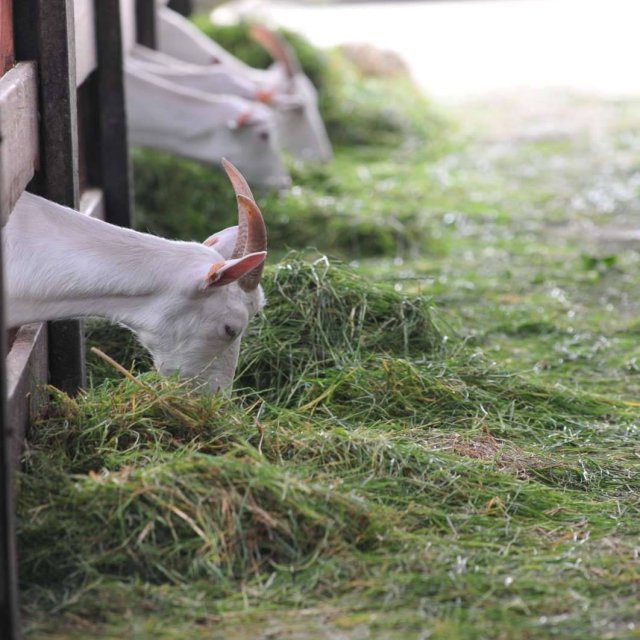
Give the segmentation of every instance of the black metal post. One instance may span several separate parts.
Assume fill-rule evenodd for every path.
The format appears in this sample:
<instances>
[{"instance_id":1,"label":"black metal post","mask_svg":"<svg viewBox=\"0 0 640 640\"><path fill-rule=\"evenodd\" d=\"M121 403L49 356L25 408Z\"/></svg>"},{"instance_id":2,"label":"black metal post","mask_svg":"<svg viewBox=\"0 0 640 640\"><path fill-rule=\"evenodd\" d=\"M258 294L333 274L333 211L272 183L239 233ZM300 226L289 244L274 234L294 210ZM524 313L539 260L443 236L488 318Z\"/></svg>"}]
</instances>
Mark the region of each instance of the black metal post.
<instances>
[{"instance_id":1,"label":"black metal post","mask_svg":"<svg viewBox=\"0 0 640 640\"><path fill-rule=\"evenodd\" d=\"M192 0L169 0L168 7L184 16L189 16L193 11L193 4Z\"/></svg>"},{"instance_id":2,"label":"black metal post","mask_svg":"<svg viewBox=\"0 0 640 640\"><path fill-rule=\"evenodd\" d=\"M50 200L77 209L79 205L77 102L76 81L73 0L39 0L38 5L38 61L40 73L41 135L41 163L44 180L42 194ZM86 379L83 323L79 321L63 321L49 323L49 356L50 380L52 384L68 393L73 394L83 387Z\"/></svg>"},{"instance_id":3,"label":"black metal post","mask_svg":"<svg viewBox=\"0 0 640 640\"><path fill-rule=\"evenodd\" d=\"M136 0L136 34L138 43L153 49L157 49L157 35L156 12L156 0Z\"/></svg>"},{"instance_id":4,"label":"black metal post","mask_svg":"<svg viewBox=\"0 0 640 640\"><path fill-rule=\"evenodd\" d=\"M123 72L123 63L120 6L119 0L95 0L98 67L97 71L99 114L99 125L100 139L99 144L101 183L105 200L105 221L124 227L131 227L133 205L131 197L131 173L126 120Z\"/></svg>"}]
</instances>

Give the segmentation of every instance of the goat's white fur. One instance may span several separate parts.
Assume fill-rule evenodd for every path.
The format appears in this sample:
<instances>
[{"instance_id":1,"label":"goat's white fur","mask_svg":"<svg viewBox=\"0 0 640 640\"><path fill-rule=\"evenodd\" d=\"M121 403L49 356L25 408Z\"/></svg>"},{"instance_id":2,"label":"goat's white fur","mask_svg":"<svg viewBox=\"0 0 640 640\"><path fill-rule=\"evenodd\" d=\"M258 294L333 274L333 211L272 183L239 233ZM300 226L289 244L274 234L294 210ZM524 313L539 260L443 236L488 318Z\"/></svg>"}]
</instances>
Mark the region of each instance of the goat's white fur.
<instances>
[{"instance_id":1,"label":"goat's white fur","mask_svg":"<svg viewBox=\"0 0 640 640\"><path fill-rule=\"evenodd\" d=\"M214 95L179 85L150 73L145 63L128 56L125 62L126 105L129 135L132 144L159 149L210 164L217 164L222 157L229 157L252 183L275 188L284 188L290 184L290 178L278 151L276 124L272 112L263 105L230 95Z\"/></svg>"},{"instance_id":2,"label":"goat's white fur","mask_svg":"<svg viewBox=\"0 0 640 640\"><path fill-rule=\"evenodd\" d=\"M79 317L100 317L129 327L152 354L155 366L163 375L178 372L184 378L196 379L211 390L230 387L235 372L241 337L249 321L265 303L261 286L247 293L235 281L223 286L206 286L205 279L214 263L224 263L223 268L237 268L240 260L228 260L235 242L236 228L231 228L209 238L209 246L193 242L172 241L107 224L25 192L18 201L3 232L3 252L8 308L8 326L17 326L30 322Z\"/></svg>"},{"instance_id":3,"label":"goat's white fur","mask_svg":"<svg viewBox=\"0 0 640 640\"><path fill-rule=\"evenodd\" d=\"M254 101L260 98L265 93L264 84L242 74L232 72L222 64L204 65L190 63L142 45L136 44L129 53L129 59L134 60L141 69L158 77L175 83L181 86L216 95L224 94L241 97L248 100ZM303 97L294 93L268 92L270 96L269 106L279 110L301 108L305 105Z\"/></svg>"},{"instance_id":4,"label":"goat's white fur","mask_svg":"<svg viewBox=\"0 0 640 640\"><path fill-rule=\"evenodd\" d=\"M248 92L254 97L261 90L273 91L273 106L277 117L279 140L283 148L302 160L329 161L332 155L331 145L318 109L317 91L306 75L298 71L293 77L289 77L281 65L277 63L267 70L256 69L248 66L205 35L181 15L165 7L158 7L158 45L161 52L174 59L214 70L215 78L203 76L203 72L184 76L180 82L189 86L216 91L215 84L224 84L233 94L246 96Z\"/></svg>"}]
</instances>

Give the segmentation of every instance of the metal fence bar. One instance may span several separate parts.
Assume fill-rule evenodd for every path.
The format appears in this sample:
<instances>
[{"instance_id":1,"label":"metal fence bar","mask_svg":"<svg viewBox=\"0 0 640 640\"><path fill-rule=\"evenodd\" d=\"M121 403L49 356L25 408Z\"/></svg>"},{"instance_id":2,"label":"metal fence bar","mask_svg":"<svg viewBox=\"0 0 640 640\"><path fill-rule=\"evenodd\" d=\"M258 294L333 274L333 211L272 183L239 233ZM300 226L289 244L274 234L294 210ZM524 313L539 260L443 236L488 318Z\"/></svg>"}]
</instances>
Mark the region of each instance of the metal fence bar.
<instances>
[{"instance_id":1,"label":"metal fence bar","mask_svg":"<svg viewBox=\"0 0 640 640\"><path fill-rule=\"evenodd\" d=\"M169 0L168 7L184 16L190 16L194 9L193 4L193 0Z\"/></svg>"},{"instance_id":2,"label":"metal fence bar","mask_svg":"<svg viewBox=\"0 0 640 640\"><path fill-rule=\"evenodd\" d=\"M73 0L39 0L38 38L39 48L38 62L40 71L42 142L41 160L44 177L42 195L52 201L78 209L79 203L77 103L76 80ZM84 335L84 323L77 321L49 322L49 361L50 383L68 393L75 394L86 382Z\"/></svg>"},{"instance_id":3,"label":"metal fence bar","mask_svg":"<svg viewBox=\"0 0 640 640\"><path fill-rule=\"evenodd\" d=\"M156 11L156 4L155 0L136 0L136 34L138 43L153 49L157 49L157 34Z\"/></svg>"},{"instance_id":4,"label":"metal fence bar","mask_svg":"<svg viewBox=\"0 0 640 640\"><path fill-rule=\"evenodd\" d=\"M97 71L99 114L98 128L100 136L99 146L101 181L105 202L105 221L125 227L131 227L133 205L131 197L131 169L126 125L120 4L119 0L95 0L98 67Z\"/></svg>"}]
</instances>

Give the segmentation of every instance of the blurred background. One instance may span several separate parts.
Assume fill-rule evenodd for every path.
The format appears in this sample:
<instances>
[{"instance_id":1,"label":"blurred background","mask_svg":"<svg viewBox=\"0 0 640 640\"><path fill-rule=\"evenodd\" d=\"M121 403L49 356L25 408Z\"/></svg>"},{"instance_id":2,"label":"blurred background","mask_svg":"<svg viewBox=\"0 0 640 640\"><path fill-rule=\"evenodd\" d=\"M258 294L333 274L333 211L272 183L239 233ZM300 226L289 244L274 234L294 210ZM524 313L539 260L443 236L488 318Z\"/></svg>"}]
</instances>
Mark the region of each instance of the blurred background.
<instances>
[{"instance_id":1,"label":"blurred background","mask_svg":"<svg viewBox=\"0 0 640 640\"><path fill-rule=\"evenodd\" d=\"M326 47L350 43L370 43L380 48L395 51L406 61L417 84L432 97L448 101L456 101L493 92L558 88L615 96L640 93L640 75L637 71L640 57L640 40L637 36L637 26L640 22L640 3L630 0L445 0L404 2L334 1L239 0L220 4L211 14L216 23L229 24L244 18L259 19L275 26L283 26L303 34L316 45ZM215 5L211 0L197 0L194 5L202 10Z\"/></svg>"}]
</instances>

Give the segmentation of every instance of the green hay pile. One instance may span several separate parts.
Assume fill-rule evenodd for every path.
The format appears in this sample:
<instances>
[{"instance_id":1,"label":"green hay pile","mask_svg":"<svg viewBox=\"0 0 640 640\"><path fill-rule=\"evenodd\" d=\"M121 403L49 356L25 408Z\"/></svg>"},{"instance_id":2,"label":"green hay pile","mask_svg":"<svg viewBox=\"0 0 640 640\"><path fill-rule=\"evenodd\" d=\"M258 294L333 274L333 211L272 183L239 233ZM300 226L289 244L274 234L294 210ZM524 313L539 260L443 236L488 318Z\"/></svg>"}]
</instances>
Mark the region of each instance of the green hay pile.
<instances>
[{"instance_id":1,"label":"green hay pile","mask_svg":"<svg viewBox=\"0 0 640 640\"><path fill-rule=\"evenodd\" d=\"M255 453L239 450L232 455L216 456L185 452L158 458L151 464L114 471L107 470L74 478L46 465L35 467L32 473L46 473L48 488L45 494L42 480L30 475L21 488L26 499L21 506L27 516L19 534L24 553L22 580L52 586L57 583L79 583L95 574L135 578L153 582L181 582L199 578L246 579L273 564L301 564L313 554L364 545L374 537L369 530L369 513L362 501L331 491L329 487L298 480L293 473L257 459ZM29 504L35 488L39 499Z\"/></svg>"},{"instance_id":2,"label":"green hay pile","mask_svg":"<svg viewBox=\"0 0 640 640\"><path fill-rule=\"evenodd\" d=\"M263 284L268 302L262 317L250 324L244 342L237 386L250 388L268 398L294 397L308 389L310 379L337 373L355 362L359 363L376 354L390 354L407 357L421 357L439 352L443 343L443 337L433 318L427 299L409 298L384 285L372 285L346 267L323 256L313 261L305 261L294 254L267 271Z\"/></svg>"},{"instance_id":3,"label":"green hay pile","mask_svg":"<svg viewBox=\"0 0 640 640\"><path fill-rule=\"evenodd\" d=\"M409 357L419 357L440 352L444 338L432 315L428 300L420 297L408 297L383 284L373 285L355 274L348 266L323 256L315 259L305 259L299 254L292 254L276 265L265 270L262 283L267 299L267 306L250 324L244 338L239 371L241 375L237 386L246 386L265 394L277 388L294 389L298 380L306 376L316 377L323 372L375 354L391 354ZM141 370L150 369L149 359L127 330L102 323L91 324L88 336L90 346L97 346L126 367ZM101 374L111 373L101 360L92 355L90 370L99 384Z\"/></svg>"},{"instance_id":4,"label":"green hay pile","mask_svg":"<svg viewBox=\"0 0 640 640\"><path fill-rule=\"evenodd\" d=\"M447 345L426 299L408 299L387 287L369 284L341 264L292 256L266 272L265 282L269 303L245 338L237 398L192 395L187 386L151 373L119 382L106 381L75 400L56 392L51 416L32 433L20 490L21 579L34 598L50 598L56 584L76 589L93 581L139 581L175 585L213 579L216 598L232 598L239 585L263 580L272 572L280 582L288 572L314 571L306 590L311 598L323 596L327 580L339 593L361 572L376 584L376 563L403 563L416 545L442 545L451 527L460 532L455 543L464 547L468 531L474 545L506 543L510 534L496 527L507 504L512 527L523 529L522 539L535 542L548 530L572 526L586 516L602 535L616 525L602 514L602 504L626 497L633 481L614 454L628 422L623 406L524 382L520 377L501 372L478 355ZM608 460L595 450L590 460L574 453L575 437L585 445L597 433L598 443L608 442ZM272 604L286 602L295 586L274 591ZM398 591L411 601L411 588L407 584ZM538 443L551 439L555 443L552 451ZM594 503L586 490L601 493Z\"/></svg>"}]
</instances>

